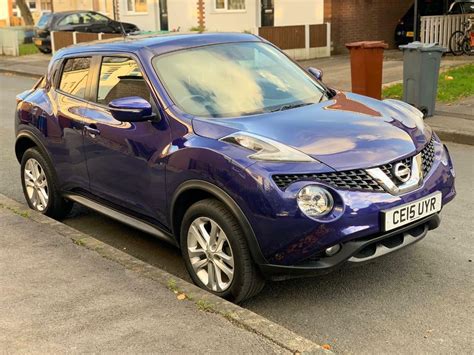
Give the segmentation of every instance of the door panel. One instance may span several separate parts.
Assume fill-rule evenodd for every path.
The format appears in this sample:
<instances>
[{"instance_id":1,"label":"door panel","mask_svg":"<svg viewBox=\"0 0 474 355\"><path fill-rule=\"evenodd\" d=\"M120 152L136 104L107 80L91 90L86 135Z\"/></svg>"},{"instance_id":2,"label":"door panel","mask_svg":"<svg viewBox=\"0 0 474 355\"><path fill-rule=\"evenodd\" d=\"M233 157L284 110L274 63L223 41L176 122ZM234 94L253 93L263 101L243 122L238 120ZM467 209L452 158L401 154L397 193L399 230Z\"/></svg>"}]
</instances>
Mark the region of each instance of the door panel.
<instances>
[{"instance_id":1,"label":"door panel","mask_svg":"<svg viewBox=\"0 0 474 355\"><path fill-rule=\"evenodd\" d=\"M170 132L166 121L156 122L139 122L135 123L121 122L114 119L106 105L111 101L119 97L134 96L142 96L152 101L150 93L138 67L134 61L127 58L109 57L104 57L99 80L97 103L89 106L87 116L92 120L85 128L84 146L87 160L91 191L98 196L111 202L156 219L164 223L166 219L165 178L165 167L162 157L170 142Z\"/></svg>"},{"instance_id":2,"label":"door panel","mask_svg":"<svg viewBox=\"0 0 474 355\"><path fill-rule=\"evenodd\" d=\"M53 110L56 120L54 126L52 123L48 129L48 143L51 154L59 180L63 189L81 188L87 189L89 185L84 149L83 148L83 127L88 121L86 115L88 103L84 99L87 94L87 90L90 78L90 57L85 57L81 58L73 58L65 60L60 78L59 87L51 89L49 94L51 102L55 103Z\"/></svg>"}]
</instances>

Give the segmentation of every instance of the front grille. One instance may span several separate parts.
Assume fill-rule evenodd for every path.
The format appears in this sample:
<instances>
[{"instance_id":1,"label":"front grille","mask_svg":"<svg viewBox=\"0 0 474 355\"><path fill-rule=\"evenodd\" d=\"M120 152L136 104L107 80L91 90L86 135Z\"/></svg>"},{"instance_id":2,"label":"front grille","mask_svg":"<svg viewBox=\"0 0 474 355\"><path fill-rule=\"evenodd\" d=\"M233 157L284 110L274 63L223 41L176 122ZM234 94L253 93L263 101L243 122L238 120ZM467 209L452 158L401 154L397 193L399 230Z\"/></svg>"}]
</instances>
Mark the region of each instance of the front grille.
<instances>
[{"instance_id":1,"label":"front grille","mask_svg":"<svg viewBox=\"0 0 474 355\"><path fill-rule=\"evenodd\" d=\"M435 156L434 139L432 138L428 144L422 151L422 160L423 176L427 176L427 175L431 169L434 162Z\"/></svg>"},{"instance_id":2,"label":"front grille","mask_svg":"<svg viewBox=\"0 0 474 355\"><path fill-rule=\"evenodd\" d=\"M318 181L327 184L336 188L345 189L367 191L385 191L365 170L358 169L348 171L313 174L297 174L277 175L273 175L273 179L280 189L284 189L291 184L297 181L305 180Z\"/></svg>"},{"instance_id":3,"label":"front grille","mask_svg":"<svg viewBox=\"0 0 474 355\"><path fill-rule=\"evenodd\" d=\"M347 171L324 173L310 174L283 174L273 175L272 177L277 186L284 191L289 185L298 181L318 181L339 189L374 192L382 192L386 190L363 169L356 169ZM422 150L422 165L424 176L428 174L433 164L435 155L434 148L434 137L430 141ZM392 170L394 165L400 162L406 164L411 170L413 157L409 157L401 160L385 164L378 167L398 186L402 183L393 176Z\"/></svg>"},{"instance_id":4,"label":"front grille","mask_svg":"<svg viewBox=\"0 0 474 355\"><path fill-rule=\"evenodd\" d=\"M412 156L408 158L402 159L402 160L386 164L379 167L395 184L397 186L401 185L402 183L401 181L394 177L393 172L393 167L398 163L402 163L404 164L411 169L412 167Z\"/></svg>"}]
</instances>

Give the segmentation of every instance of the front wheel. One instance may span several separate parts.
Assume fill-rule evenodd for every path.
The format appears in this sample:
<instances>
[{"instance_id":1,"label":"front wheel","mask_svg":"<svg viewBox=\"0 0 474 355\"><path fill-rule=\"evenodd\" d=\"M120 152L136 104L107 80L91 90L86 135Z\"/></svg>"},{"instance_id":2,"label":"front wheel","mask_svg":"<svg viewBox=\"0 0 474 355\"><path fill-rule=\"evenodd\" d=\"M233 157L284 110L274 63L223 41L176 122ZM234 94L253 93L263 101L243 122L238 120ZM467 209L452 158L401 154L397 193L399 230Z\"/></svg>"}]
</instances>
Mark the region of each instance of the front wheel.
<instances>
[{"instance_id":1,"label":"front wheel","mask_svg":"<svg viewBox=\"0 0 474 355\"><path fill-rule=\"evenodd\" d=\"M24 195L29 207L50 217L58 219L64 218L71 210L72 206L72 202L64 200L60 193L53 169L52 165L48 161L37 148L30 148L24 154L21 161L21 176Z\"/></svg>"},{"instance_id":2,"label":"front wheel","mask_svg":"<svg viewBox=\"0 0 474 355\"><path fill-rule=\"evenodd\" d=\"M219 296L238 303L255 295L264 287L264 281L251 257L243 231L234 215L220 201L213 199L207 199L198 202L191 206L185 214L182 224L180 241L182 253L186 267L193 281L199 286Z\"/></svg>"},{"instance_id":3,"label":"front wheel","mask_svg":"<svg viewBox=\"0 0 474 355\"><path fill-rule=\"evenodd\" d=\"M457 31L453 32L450 38L449 44L449 48L451 52L454 56L458 56L463 54L464 50L464 44L465 36L463 32L461 31Z\"/></svg>"}]
</instances>

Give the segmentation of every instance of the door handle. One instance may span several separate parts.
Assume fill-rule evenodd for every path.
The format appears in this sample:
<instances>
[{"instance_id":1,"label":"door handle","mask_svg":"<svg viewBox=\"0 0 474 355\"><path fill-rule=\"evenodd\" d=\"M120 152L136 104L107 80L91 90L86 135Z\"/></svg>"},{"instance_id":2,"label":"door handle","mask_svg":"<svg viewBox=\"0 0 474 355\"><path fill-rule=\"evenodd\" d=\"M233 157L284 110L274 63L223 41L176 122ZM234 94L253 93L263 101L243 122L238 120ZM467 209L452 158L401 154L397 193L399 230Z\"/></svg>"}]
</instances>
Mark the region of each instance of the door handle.
<instances>
[{"instance_id":1,"label":"door handle","mask_svg":"<svg viewBox=\"0 0 474 355\"><path fill-rule=\"evenodd\" d=\"M84 129L87 134L92 138L94 138L98 135L100 135L100 131L95 124L90 124L92 125L85 126Z\"/></svg>"}]
</instances>

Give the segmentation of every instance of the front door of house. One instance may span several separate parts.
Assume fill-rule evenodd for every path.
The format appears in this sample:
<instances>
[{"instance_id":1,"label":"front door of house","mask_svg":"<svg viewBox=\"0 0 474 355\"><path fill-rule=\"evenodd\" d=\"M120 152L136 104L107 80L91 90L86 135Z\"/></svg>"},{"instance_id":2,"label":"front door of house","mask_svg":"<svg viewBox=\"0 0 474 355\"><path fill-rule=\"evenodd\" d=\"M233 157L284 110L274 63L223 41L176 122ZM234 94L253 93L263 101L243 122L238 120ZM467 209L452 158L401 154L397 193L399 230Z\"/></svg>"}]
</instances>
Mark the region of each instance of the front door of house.
<instances>
[{"instance_id":1,"label":"front door of house","mask_svg":"<svg viewBox=\"0 0 474 355\"><path fill-rule=\"evenodd\" d=\"M168 31L169 30L168 21L168 17L167 0L160 0L159 3L160 7L159 12L160 10L160 30L164 31Z\"/></svg>"},{"instance_id":2,"label":"front door of house","mask_svg":"<svg viewBox=\"0 0 474 355\"><path fill-rule=\"evenodd\" d=\"M274 26L274 0L261 0L261 25L262 27L269 26Z\"/></svg>"}]
</instances>

